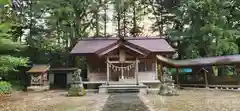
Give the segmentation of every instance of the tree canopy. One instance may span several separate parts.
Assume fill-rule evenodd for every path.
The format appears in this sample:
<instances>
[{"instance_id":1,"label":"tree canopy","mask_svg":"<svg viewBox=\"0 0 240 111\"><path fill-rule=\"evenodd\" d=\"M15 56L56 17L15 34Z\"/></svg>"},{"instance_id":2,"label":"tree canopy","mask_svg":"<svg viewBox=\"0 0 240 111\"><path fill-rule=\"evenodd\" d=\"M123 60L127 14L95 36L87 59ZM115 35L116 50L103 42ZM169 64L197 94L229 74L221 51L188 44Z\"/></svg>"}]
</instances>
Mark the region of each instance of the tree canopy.
<instances>
[{"instance_id":1,"label":"tree canopy","mask_svg":"<svg viewBox=\"0 0 240 111\"><path fill-rule=\"evenodd\" d=\"M239 53L239 43L240 4L239 0L0 0L1 7L0 11L1 15L0 20L0 73L5 73L16 69L16 66L29 64L50 64L55 67L64 66L70 66L73 61L69 53L72 48L77 42L80 39L92 36L95 37L108 37L112 36L121 37L131 36L135 37L140 36L153 36L166 37L170 43L177 43L177 48L179 59L191 58L209 56L226 55ZM150 34L145 33L150 30ZM147 29L145 28L150 25ZM146 18L148 22L146 23Z\"/></svg>"}]
</instances>

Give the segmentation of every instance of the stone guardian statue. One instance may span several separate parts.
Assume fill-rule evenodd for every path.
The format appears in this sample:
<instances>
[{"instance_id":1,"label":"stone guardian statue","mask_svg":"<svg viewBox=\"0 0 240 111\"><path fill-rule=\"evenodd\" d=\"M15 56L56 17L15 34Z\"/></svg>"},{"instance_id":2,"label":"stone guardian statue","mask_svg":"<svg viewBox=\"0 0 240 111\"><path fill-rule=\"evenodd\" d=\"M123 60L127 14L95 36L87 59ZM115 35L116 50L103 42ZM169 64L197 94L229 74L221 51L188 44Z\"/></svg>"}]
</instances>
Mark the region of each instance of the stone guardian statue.
<instances>
[{"instance_id":1,"label":"stone guardian statue","mask_svg":"<svg viewBox=\"0 0 240 111\"><path fill-rule=\"evenodd\" d=\"M177 95L177 91L175 86L174 84L174 80L173 80L171 75L170 72L169 73L166 67L163 67L163 70L162 83L159 90L158 94L161 95L166 95L168 96Z\"/></svg>"},{"instance_id":2,"label":"stone guardian statue","mask_svg":"<svg viewBox=\"0 0 240 111\"><path fill-rule=\"evenodd\" d=\"M72 80L73 82L71 85L71 86L68 92L68 96L84 96L86 93L84 88L83 85L82 79L80 75L81 73L81 69L76 70L73 74Z\"/></svg>"}]
</instances>

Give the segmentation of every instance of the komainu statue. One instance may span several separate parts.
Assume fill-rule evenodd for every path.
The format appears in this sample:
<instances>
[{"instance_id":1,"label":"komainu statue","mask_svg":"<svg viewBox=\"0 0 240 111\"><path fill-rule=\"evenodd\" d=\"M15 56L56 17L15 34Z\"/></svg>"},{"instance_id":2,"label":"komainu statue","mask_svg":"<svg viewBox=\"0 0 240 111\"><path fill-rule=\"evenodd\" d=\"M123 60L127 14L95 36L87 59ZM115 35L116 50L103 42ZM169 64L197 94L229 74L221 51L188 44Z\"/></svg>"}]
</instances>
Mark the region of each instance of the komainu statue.
<instances>
[{"instance_id":1,"label":"komainu statue","mask_svg":"<svg viewBox=\"0 0 240 111\"><path fill-rule=\"evenodd\" d=\"M171 74L168 72L166 67L164 67L163 70L162 83L160 87L159 92L158 94L163 95L169 95L169 96L173 95L177 95L177 91L174 84L174 80L172 78Z\"/></svg>"},{"instance_id":2,"label":"komainu statue","mask_svg":"<svg viewBox=\"0 0 240 111\"><path fill-rule=\"evenodd\" d=\"M81 69L79 69L73 73L72 79L73 83L72 83L70 88L68 92L68 96L84 96L86 93L84 88L83 85L82 79L80 75L81 73Z\"/></svg>"}]
</instances>

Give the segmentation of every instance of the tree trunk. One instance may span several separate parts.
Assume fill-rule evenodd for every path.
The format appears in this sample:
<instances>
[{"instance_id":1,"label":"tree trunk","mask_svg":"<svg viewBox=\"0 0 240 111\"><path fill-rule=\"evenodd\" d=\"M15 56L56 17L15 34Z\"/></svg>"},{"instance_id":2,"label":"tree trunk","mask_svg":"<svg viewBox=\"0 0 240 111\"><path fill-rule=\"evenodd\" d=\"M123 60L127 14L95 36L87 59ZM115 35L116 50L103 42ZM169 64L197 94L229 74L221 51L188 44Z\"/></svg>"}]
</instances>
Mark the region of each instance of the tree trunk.
<instances>
[{"instance_id":1,"label":"tree trunk","mask_svg":"<svg viewBox=\"0 0 240 111\"><path fill-rule=\"evenodd\" d=\"M27 41L28 45L30 42L30 46L31 45L33 41L32 40L32 30L33 22L32 15L33 17L32 11L32 7L33 3L32 2L34 1L30 0L30 5L29 3L30 7L30 10L29 8L30 14L29 12L30 20L29 28L29 32L28 43Z\"/></svg>"},{"instance_id":2,"label":"tree trunk","mask_svg":"<svg viewBox=\"0 0 240 111\"><path fill-rule=\"evenodd\" d=\"M98 37L99 35L99 31L100 33L99 28L99 21L98 23L99 19L99 16L98 11L99 13L98 8L95 14L95 18L96 22L95 20L96 33L96 34L94 35Z\"/></svg>"},{"instance_id":3,"label":"tree trunk","mask_svg":"<svg viewBox=\"0 0 240 111\"><path fill-rule=\"evenodd\" d=\"M133 36L136 37L137 28L136 17L136 7L135 2L134 0L133 7Z\"/></svg>"},{"instance_id":4,"label":"tree trunk","mask_svg":"<svg viewBox=\"0 0 240 111\"><path fill-rule=\"evenodd\" d=\"M107 0L105 0L104 14L104 35L106 38L107 34Z\"/></svg>"},{"instance_id":5,"label":"tree trunk","mask_svg":"<svg viewBox=\"0 0 240 111\"><path fill-rule=\"evenodd\" d=\"M126 7L124 7L124 10L123 15L124 13L123 18L123 26L124 24L123 28L124 32L124 37L126 37Z\"/></svg>"},{"instance_id":6,"label":"tree trunk","mask_svg":"<svg viewBox=\"0 0 240 111\"><path fill-rule=\"evenodd\" d=\"M154 13L154 16L155 16L157 23L160 23L161 20L158 19L161 18L161 12L160 13L156 11L154 7L154 4L152 0L149 0L150 4L151 4L152 9ZM158 25L159 35L162 35L162 31L161 31L162 29L160 24ZM160 3L158 2L158 3ZM157 15L159 15L157 16ZM159 4L160 5L160 4ZM158 16L159 16L159 17Z\"/></svg>"},{"instance_id":7,"label":"tree trunk","mask_svg":"<svg viewBox=\"0 0 240 111\"><path fill-rule=\"evenodd\" d=\"M121 29L120 24L121 20L120 16L120 12L118 10L117 16L118 28L118 36L120 39L124 39L123 38L121 35L121 31L120 27Z\"/></svg>"}]
</instances>

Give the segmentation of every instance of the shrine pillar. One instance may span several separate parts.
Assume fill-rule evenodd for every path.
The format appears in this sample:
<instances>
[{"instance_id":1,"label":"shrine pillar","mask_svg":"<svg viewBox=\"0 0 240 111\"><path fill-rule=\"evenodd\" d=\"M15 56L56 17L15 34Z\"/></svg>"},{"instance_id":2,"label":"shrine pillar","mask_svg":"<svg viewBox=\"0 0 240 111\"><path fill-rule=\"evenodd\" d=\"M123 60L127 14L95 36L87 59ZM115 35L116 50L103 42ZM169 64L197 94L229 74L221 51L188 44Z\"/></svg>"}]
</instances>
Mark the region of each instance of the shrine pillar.
<instances>
[{"instance_id":1,"label":"shrine pillar","mask_svg":"<svg viewBox=\"0 0 240 111\"><path fill-rule=\"evenodd\" d=\"M110 71L108 70L110 70L109 67L110 69L109 64L109 57L107 55L107 63L106 61L107 67L107 85L109 85L109 75Z\"/></svg>"},{"instance_id":2,"label":"shrine pillar","mask_svg":"<svg viewBox=\"0 0 240 111\"><path fill-rule=\"evenodd\" d=\"M136 84L139 85L138 74L138 58L136 58L135 68L135 72Z\"/></svg>"}]
</instances>

